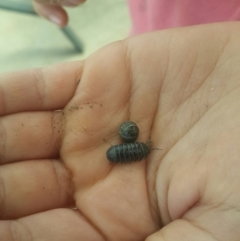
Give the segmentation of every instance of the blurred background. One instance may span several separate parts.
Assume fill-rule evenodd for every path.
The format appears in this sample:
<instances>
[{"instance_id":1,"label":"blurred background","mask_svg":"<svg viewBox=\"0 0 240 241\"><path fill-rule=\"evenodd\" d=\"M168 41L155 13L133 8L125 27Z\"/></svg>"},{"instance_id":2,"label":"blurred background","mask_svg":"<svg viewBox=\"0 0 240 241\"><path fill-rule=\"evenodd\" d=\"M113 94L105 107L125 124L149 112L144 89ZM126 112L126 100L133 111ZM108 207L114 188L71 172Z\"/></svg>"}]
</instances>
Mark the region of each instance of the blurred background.
<instances>
[{"instance_id":1,"label":"blurred background","mask_svg":"<svg viewBox=\"0 0 240 241\"><path fill-rule=\"evenodd\" d=\"M126 0L90 0L76 8L66 8L69 15L69 26L83 46L83 53L78 52L72 43L61 29L48 21L39 17L32 15L19 13L0 8L0 72L5 72L9 71L50 65L56 63L74 60L84 59L98 49L107 44L117 40L126 38L129 33L131 24L128 10ZM18 3L30 3L30 0L10 0Z\"/></svg>"}]
</instances>

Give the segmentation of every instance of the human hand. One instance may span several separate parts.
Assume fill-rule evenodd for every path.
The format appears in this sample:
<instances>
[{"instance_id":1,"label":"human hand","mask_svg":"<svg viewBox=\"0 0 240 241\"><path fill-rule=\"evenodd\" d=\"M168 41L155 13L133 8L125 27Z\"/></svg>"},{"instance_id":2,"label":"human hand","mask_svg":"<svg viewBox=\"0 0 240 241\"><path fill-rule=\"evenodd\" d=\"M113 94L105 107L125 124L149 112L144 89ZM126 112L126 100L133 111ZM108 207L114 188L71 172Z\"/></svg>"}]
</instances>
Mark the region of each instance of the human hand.
<instances>
[{"instance_id":1,"label":"human hand","mask_svg":"<svg viewBox=\"0 0 240 241\"><path fill-rule=\"evenodd\" d=\"M1 112L0 139L1 164L0 171L0 240L41 240L48 241L77 240L152 241L224 240L233 241L240 239L239 189L240 175L240 100L239 38L239 23L220 23L151 33L112 44L100 50L82 62L68 63L42 69L5 74L0 77L0 108ZM153 150L145 161L125 165L117 164L109 164L106 158L106 151L110 146L119 143L118 128L124 120L134 120L140 128L139 141L146 142L150 134L154 146L163 150ZM76 206L77 210L71 208Z\"/></svg>"},{"instance_id":2,"label":"human hand","mask_svg":"<svg viewBox=\"0 0 240 241\"><path fill-rule=\"evenodd\" d=\"M33 6L36 12L41 16L58 25L62 27L64 27L68 22L68 17L67 13L64 9L64 7L74 7L86 1L87 0L33 0Z\"/></svg>"}]
</instances>

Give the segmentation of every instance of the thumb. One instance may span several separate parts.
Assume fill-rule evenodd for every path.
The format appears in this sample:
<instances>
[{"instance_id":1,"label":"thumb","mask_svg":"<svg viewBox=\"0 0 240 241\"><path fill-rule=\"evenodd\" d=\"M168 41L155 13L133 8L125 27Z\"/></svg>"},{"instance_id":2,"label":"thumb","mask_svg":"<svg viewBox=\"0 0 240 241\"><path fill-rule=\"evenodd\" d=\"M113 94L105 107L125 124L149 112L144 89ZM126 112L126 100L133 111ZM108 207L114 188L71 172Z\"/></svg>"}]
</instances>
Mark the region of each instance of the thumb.
<instances>
[{"instance_id":1,"label":"thumb","mask_svg":"<svg viewBox=\"0 0 240 241\"><path fill-rule=\"evenodd\" d=\"M205 230L201 227L197 226L197 224L191 222L183 219L179 219L170 223L155 233L149 236L145 241L188 241L192 240L197 241L214 241L218 240L206 230Z\"/></svg>"}]
</instances>

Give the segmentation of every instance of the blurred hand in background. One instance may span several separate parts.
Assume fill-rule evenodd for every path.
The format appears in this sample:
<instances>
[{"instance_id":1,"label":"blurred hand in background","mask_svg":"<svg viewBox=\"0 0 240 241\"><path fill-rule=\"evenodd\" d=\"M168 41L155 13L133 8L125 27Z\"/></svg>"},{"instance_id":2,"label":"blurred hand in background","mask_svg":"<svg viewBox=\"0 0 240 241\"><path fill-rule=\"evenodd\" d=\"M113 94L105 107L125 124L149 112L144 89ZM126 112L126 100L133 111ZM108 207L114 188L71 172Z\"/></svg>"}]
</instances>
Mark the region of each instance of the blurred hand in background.
<instances>
[{"instance_id":1,"label":"blurred hand in background","mask_svg":"<svg viewBox=\"0 0 240 241\"><path fill-rule=\"evenodd\" d=\"M86 1L84 0L34 0L33 2L33 6L36 12L41 16L58 25L62 27L64 27L68 22L68 17L67 13L64 8L65 7L74 7Z\"/></svg>"}]
</instances>

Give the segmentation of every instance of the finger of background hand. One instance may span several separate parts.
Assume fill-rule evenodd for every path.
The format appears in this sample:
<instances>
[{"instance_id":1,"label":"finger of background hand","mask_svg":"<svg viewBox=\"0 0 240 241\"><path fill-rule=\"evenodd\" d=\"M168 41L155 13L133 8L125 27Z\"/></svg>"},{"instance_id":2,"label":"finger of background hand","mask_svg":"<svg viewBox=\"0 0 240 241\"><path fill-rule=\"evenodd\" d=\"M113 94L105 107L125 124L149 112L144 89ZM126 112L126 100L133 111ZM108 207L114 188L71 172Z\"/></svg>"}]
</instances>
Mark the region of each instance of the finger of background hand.
<instances>
[{"instance_id":1,"label":"finger of background hand","mask_svg":"<svg viewBox=\"0 0 240 241\"><path fill-rule=\"evenodd\" d=\"M54 23L61 27L64 27L68 22L68 16L66 12L61 6L57 6L45 5L34 2L33 1L33 6L35 11L41 16Z\"/></svg>"},{"instance_id":2,"label":"finger of background hand","mask_svg":"<svg viewBox=\"0 0 240 241\"><path fill-rule=\"evenodd\" d=\"M31 161L24 161L20 163L14 163L5 165L0 167L0 219L12 219L51 209L73 205L72 195L71 178L68 172L58 160L35 160Z\"/></svg>"},{"instance_id":3,"label":"finger of background hand","mask_svg":"<svg viewBox=\"0 0 240 241\"><path fill-rule=\"evenodd\" d=\"M0 234L1 240L14 241L29 240L34 241L38 241L42 240L47 241L77 241L81 240L88 241L103 241L105 240L94 227L89 224L85 218L77 211L69 209L56 209L26 217L15 221L0 221Z\"/></svg>"},{"instance_id":4,"label":"finger of background hand","mask_svg":"<svg viewBox=\"0 0 240 241\"><path fill-rule=\"evenodd\" d=\"M33 159L44 159L57 158L59 157L59 153L61 137L62 121L64 116L63 112L57 111L52 112L34 112L14 114L0 118L0 164L4 164L17 161Z\"/></svg>"},{"instance_id":5,"label":"finger of background hand","mask_svg":"<svg viewBox=\"0 0 240 241\"><path fill-rule=\"evenodd\" d=\"M40 4L51 5L55 5L70 6L76 6L80 4L85 2L87 0L36 0L34 1Z\"/></svg>"},{"instance_id":6,"label":"finger of background hand","mask_svg":"<svg viewBox=\"0 0 240 241\"><path fill-rule=\"evenodd\" d=\"M82 60L76 62L64 63L49 67L21 71L10 73L0 75L0 116L24 111L54 110L63 108L70 100L73 96L80 78L83 64Z\"/></svg>"}]
</instances>

